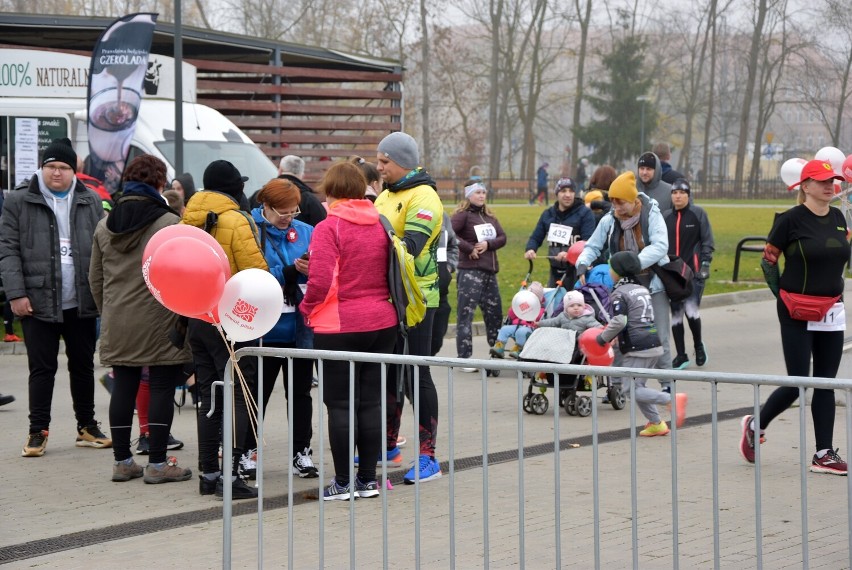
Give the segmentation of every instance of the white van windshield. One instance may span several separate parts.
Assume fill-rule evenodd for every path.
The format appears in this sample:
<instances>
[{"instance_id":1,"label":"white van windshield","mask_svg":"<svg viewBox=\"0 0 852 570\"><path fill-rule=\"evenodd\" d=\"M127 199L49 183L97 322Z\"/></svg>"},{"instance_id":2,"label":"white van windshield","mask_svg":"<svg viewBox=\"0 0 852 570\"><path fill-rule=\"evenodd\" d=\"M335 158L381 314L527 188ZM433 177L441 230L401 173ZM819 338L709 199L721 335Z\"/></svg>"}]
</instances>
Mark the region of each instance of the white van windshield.
<instances>
[{"instance_id":1,"label":"white van windshield","mask_svg":"<svg viewBox=\"0 0 852 570\"><path fill-rule=\"evenodd\" d=\"M277 169L268 157L254 145L238 142L200 141L184 141L183 148L184 155L183 162L183 171L191 173L198 189L202 188L204 171L209 164L216 160L226 160L235 165L242 175L249 178L243 191L248 198L270 180L278 176ZM174 163L174 141L162 141L155 143L157 148L170 163Z\"/></svg>"}]
</instances>

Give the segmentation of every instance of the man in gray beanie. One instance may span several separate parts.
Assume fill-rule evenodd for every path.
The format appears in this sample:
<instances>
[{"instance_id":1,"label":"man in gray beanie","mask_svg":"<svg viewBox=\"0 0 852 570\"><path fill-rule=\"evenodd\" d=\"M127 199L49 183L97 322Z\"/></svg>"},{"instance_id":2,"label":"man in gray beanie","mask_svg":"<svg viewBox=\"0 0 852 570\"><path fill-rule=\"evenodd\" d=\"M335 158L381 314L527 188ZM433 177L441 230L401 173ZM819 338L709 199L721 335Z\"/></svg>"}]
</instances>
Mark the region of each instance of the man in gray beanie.
<instances>
[{"instance_id":1,"label":"man in gray beanie","mask_svg":"<svg viewBox=\"0 0 852 570\"><path fill-rule=\"evenodd\" d=\"M65 342L72 400L77 422L76 447L109 448L113 443L99 428L94 409L94 357L98 311L89 285L88 274L95 228L104 214L101 198L76 178L77 156L68 139L56 139L42 153L42 166L31 179L27 190L10 193L4 204L0 226L0 274L14 313L20 317L28 355L29 377L29 434L22 450L23 457L39 457L44 455L48 438L60 336Z\"/></svg>"},{"instance_id":2,"label":"man in gray beanie","mask_svg":"<svg viewBox=\"0 0 852 570\"><path fill-rule=\"evenodd\" d=\"M433 320L439 304L438 263L437 252L443 217L443 207L437 192L437 184L420 165L417 143L411 136L401 132L395 132L385 137L379 144L377 150L377 168L383 179L385 188L375 201L375 208L388 219L408 250L415 258L417 282L426 298L427 309L424 320L408 332L409 351L412 355L431 356ZM420 426L419 459L404 477L405 484L414 484L417 479L415 470L419 470L419 482L425 482L441 477L440 464L435 458L435 446L438 417L438 398L436 389L428 366L419 366L419 412ZM402 459L398 444L399 429L404 399L401 380L387 382L388 414L387 461L400 464ZM413 378L413 371L409 370L408 379ZM402 342L398 342L398 351L403 347Z\"/></svg>"}]
</instances>

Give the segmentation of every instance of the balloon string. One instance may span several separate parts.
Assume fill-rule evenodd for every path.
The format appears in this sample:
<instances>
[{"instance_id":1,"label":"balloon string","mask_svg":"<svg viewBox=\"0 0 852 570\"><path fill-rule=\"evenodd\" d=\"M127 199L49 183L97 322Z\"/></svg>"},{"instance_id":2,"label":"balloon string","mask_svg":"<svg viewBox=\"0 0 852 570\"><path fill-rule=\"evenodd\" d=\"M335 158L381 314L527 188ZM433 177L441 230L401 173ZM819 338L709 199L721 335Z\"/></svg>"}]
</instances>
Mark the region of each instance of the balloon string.
<instances>
[{"instance_id":1,"label":"balloon string","mask_svg":"<svg viewBox=\"0 0 852 570\"><path fill-rule=\"evenodd\" d=\"M249 425L257 441L257 404L255 400L237 360L232 342L228 340L223 329L219 323L214 323L228 351L230 360L233 362L233 366L239 380L239 384L242 391L247 408ZM236 416L235 399L232 397L232 433L236 434ZM244 442L240 442L241 447Z\"/></svg>"}]
</instances>

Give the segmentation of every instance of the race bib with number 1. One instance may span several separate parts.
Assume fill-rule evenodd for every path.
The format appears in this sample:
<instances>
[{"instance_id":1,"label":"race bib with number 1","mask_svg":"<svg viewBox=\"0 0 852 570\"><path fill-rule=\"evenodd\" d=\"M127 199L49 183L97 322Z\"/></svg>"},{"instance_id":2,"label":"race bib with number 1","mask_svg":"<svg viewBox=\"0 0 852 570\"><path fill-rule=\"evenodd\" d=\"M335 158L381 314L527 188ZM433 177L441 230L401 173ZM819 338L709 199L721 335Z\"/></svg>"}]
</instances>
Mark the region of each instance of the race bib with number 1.
<instances>
[{"instance_id":1,"label":"race bib with number 1","mask_svg":"<svg viewBox=\"0 0 852 570\"><path fill-rule=\"evenodd\" d=\"M840 301L831 306L832 307L820 321L807 321L807 329L811 331L846 331L846 319L844 303Z\"/></svg>"}]
</instances>

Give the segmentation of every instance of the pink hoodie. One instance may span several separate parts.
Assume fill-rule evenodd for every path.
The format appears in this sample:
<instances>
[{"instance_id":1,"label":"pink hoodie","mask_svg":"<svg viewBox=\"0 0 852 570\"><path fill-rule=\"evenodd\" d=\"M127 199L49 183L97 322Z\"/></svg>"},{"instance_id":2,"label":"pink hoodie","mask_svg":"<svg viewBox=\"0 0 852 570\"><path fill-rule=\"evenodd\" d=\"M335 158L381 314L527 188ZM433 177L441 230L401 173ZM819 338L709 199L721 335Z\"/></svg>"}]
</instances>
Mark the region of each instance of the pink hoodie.
<instances>
[{"instance_id":1,"label":"pink hoodie","mask_svg":"<svg viewBox=\"0 0 852 570\"><path fill-rule=\"evenodd\" d=\"M372 201L362 200L336 200L329 208L328 217L315 227L310 244L311 255L307 291L300 307L308 325L321 334L375 331L397 325L396 312L390 301L387 279L389 242Z\"/></svg>"}]
</instances>

